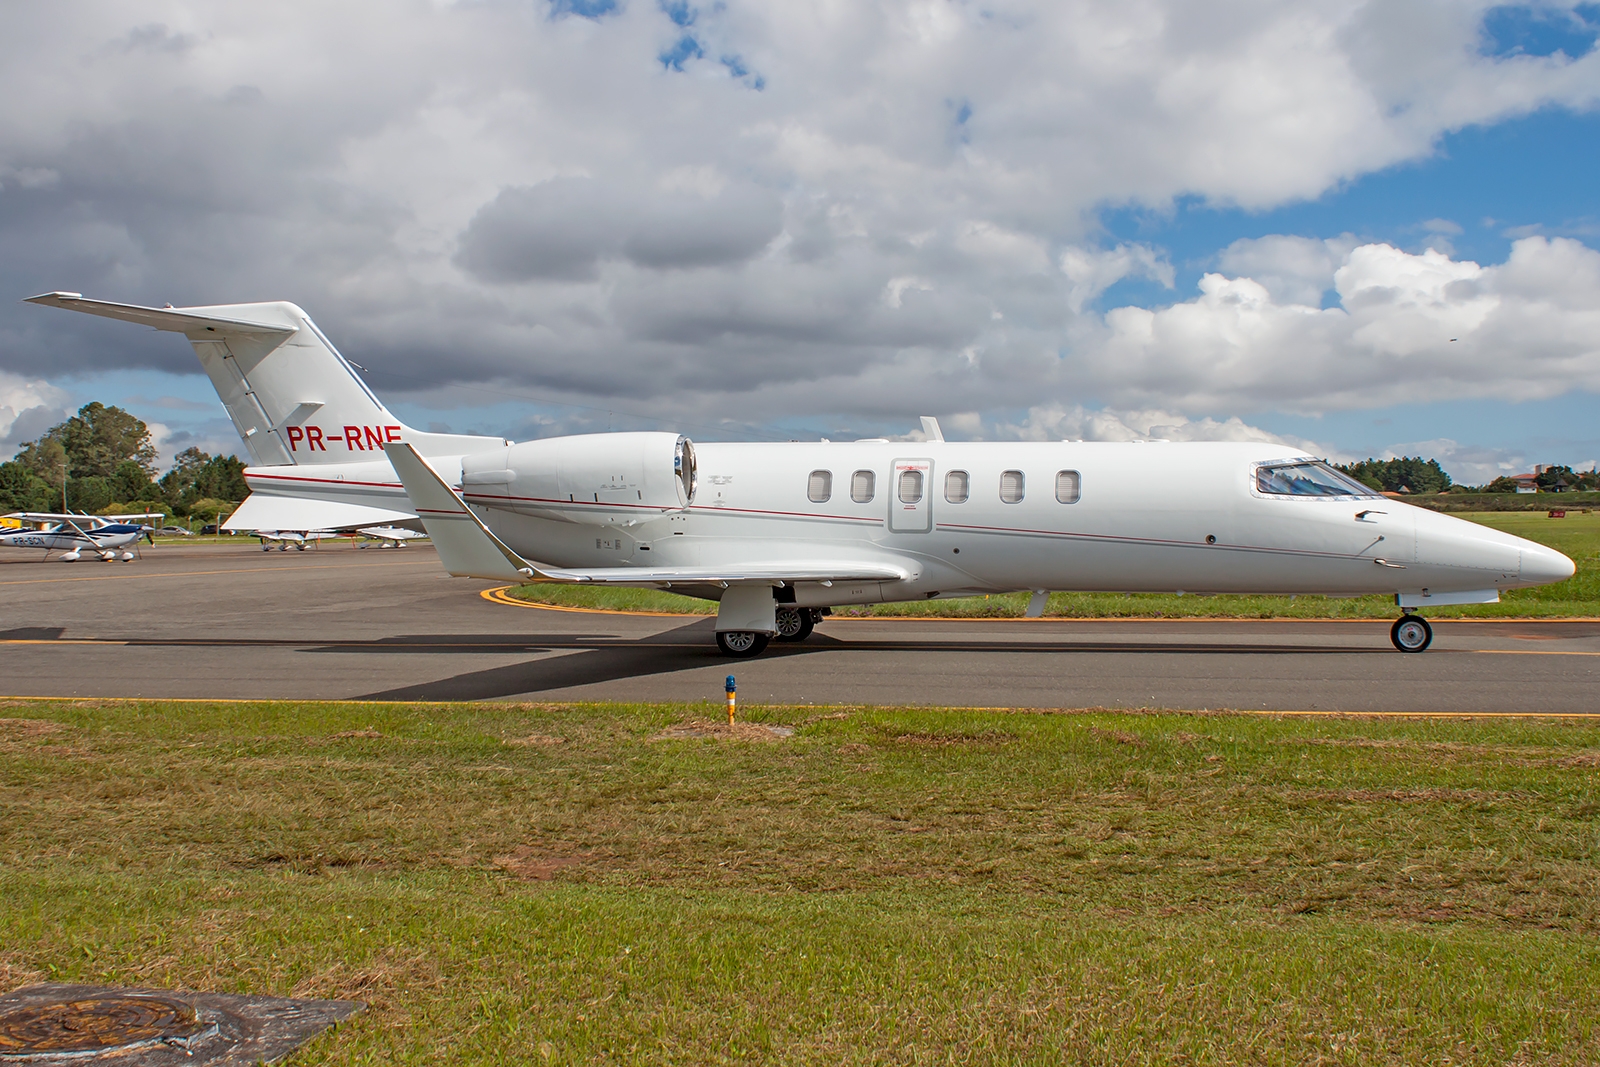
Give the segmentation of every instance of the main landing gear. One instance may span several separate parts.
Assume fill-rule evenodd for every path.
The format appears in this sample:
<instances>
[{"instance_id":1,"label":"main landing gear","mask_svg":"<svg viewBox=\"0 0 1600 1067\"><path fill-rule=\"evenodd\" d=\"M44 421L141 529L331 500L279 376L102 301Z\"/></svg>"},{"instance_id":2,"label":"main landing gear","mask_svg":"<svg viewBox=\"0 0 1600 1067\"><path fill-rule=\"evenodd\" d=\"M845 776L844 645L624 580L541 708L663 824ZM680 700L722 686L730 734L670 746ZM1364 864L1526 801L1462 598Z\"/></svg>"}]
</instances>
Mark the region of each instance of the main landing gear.
<instances>
[{"instance_id":1,"label":"main landing gear","mask_svg":"<svg viewBox=\"0 0 1600 1067\"><path fill-rule=\"evenodd\" d=\"M724 655L736 658L751 658L762 653L773 638L783 642L803 641L812 634L816 624L826 612L820 609L777 606L774 618L777 633L770 635L756 631L737 630L717 631L716 638L719 649Z\"/></svg>"},{"instance_id":2,"label":"main landing gear","mask_svg":"<svg viewBox=\"0 0 1600 1067\"><path fill-rule=\"evenodd\" d=\"M725 655L736 658L750 658L758 655L766 649L770 639L769 635L753 631L744 631L718 631L715 636L719 650Z\"/></svg>"},{"instance_id":3,"label":"main landing gear","mask_svg":"<svg viewBox=\"0 0 1600 1067\"><path fill-rule=\"evenodd\" d=\"M816 610L807 608L779 607L775 614L775 622L777 629L776 638L781 641L792 642L802 641L811 635L820 616Z\"/></svg>"},{"instance_id":4,"label":"main landing gear","mask_svg":"<svg viewBox=\"0 0 1600 1067\"><path fill-rule=\"evenodd\" d=\"M1421 616L1408 613L1395 622L1391 630L1391 640L1399 651L1407 653L1419 653L1427 649L1431 643L1433 636L1430 624Z\"/></svg>"}]
</instances>

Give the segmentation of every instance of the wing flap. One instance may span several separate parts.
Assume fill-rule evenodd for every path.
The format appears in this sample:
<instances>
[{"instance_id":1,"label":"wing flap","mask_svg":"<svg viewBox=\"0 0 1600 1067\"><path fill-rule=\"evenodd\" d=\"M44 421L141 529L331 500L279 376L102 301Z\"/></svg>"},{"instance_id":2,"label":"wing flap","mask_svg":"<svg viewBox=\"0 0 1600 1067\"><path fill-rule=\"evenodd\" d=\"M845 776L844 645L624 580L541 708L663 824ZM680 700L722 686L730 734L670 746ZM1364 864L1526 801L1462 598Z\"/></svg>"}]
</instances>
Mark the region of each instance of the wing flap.
<instances>
[{"instance_id":1,"label":"wing flap","mask_svg":"<svg viewBox=\"0 0 1600 1067\"><path fill-rule=\"evenodd\" d=\"M539 575L547 580L578 583L644 585L728 583L750 582L853 581L894 581L908 579L908 568L885 564L864 564L858 561L765 561L759 564L733 564L714 567L647 568L628 567L581 570L540 568Z\"/></svg>"}]
</instances>

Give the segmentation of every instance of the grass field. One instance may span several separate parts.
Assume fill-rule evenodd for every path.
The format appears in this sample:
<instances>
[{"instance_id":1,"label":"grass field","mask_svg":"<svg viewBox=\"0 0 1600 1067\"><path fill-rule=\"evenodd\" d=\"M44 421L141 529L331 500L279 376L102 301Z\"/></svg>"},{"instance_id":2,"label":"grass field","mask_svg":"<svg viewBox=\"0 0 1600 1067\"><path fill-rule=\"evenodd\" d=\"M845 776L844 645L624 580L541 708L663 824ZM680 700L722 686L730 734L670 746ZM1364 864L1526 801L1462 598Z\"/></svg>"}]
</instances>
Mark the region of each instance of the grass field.
<instances>
[{"instance_id":1,"label":"grass field","mask_svg":"<svg viewBox=\"0 0 1600 1067\"><path fill-rule=\"evenodd\" d=\"M927 710L747 708L752 719L795 726L792 738L661 736L712 707L80 703L11 703L0 727L0 988L52 979L365 999L372 1009L295 1057L293 1063L1320 1063L1593 1063L1600 1060L1600 722L1311 719L1161 714L1017 714Z\"/></svg>"},{"instance_id":2,"label":"grass field","mask_svg":"<svg viewBox=\"0 0 1600 1067\"><path fill-rule=\"evenodd\" d=\"M1498 604L1428 608L1431 617L1600 617L1600 512L1553 520L1542 512L1481 514L1463 517L1557 548L1576 561L1577 573L1565 583L1506 593ZM1354 598L1229 596L1206 597L1153 594L1057 593L1050 595L1045 614L1062 617L1393 618L1396 614L1393 598L1377 596ZM691 614L714 614L715 603L655 590L604 589L536 583L510 591L512 595L535 602L616 610L641 610ZM842 608L835 614L849 616L1022 617L1030 595L1016 594Z\"/></svg>"}]
</instances>

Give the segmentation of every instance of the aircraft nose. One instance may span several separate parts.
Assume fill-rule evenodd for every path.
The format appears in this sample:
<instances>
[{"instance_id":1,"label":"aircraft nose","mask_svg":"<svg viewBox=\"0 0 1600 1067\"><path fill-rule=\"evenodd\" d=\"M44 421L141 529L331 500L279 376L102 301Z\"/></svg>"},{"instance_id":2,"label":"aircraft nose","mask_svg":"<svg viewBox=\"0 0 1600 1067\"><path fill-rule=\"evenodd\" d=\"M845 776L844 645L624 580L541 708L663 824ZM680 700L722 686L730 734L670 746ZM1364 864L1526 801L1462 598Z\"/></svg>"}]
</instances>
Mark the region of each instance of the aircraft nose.
<instances>
[{"instance_id":1,"label":"aircraft nose","mask_svg":"<svg viewBox=\"0 0 1600 1067\"><path fill-rule=\"evenodd\" d=\"M1520 578L1524 582L1532 584L1546 584L1561 581L1573 576L1575 572L1575 563L1562 553L1542 545L1526 543L1521 552Z\"/></svg>"}]
</instances>

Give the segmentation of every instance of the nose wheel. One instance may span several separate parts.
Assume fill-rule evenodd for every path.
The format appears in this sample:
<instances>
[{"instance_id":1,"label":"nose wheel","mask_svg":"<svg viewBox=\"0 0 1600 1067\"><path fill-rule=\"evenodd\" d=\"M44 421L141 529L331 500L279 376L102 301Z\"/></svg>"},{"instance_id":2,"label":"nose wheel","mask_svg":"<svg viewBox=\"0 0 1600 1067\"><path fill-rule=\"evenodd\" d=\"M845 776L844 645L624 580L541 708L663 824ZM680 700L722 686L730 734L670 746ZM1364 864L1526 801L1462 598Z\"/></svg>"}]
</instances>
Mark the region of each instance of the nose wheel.
<instances>
[{"instance_id":1,"label":"nose wheel","mask_svg":"<svg viewBox=\"0 0 1600 1067\"><path fill-rule=\"evenodd\" d=\"M1399 651L1407 653L1419 653L1427 649L1431 643L1433 636L1430 624L1422 617L1415 615L1406 615L1395 622L1391 630L1391 639L1394 645Z\"/></svg>"}]
</instances>

